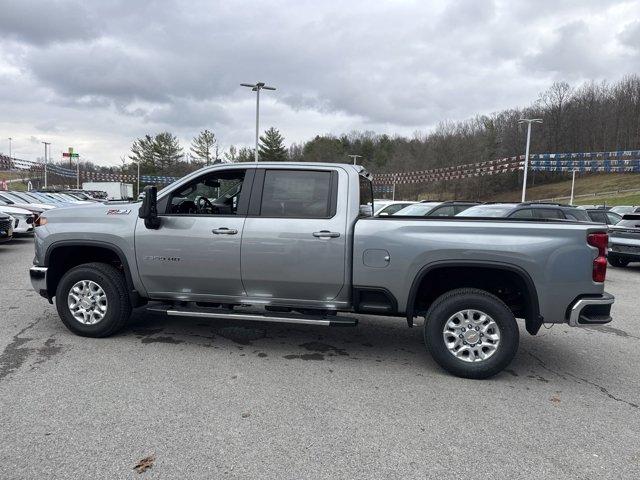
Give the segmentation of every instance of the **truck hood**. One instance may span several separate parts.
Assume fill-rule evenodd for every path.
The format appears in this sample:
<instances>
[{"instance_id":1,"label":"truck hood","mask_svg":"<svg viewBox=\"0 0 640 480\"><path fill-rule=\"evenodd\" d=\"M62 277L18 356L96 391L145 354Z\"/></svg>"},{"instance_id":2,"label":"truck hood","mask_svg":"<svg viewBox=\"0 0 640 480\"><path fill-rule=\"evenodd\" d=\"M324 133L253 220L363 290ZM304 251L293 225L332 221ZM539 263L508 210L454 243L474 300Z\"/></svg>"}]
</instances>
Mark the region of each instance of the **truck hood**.
<instances>
[{"instance_id":1,"label":"truck hood","mask_svg":"<svg viewBox=\"0 0 640 480\"><path fill-rule=\"evenodd\" d=\"M100 219L117 216L122 216L137 217L138 211L142 203L120 203L116 205L91 202L86 204L60 207L50 210L45 213L46 219L53 220L73 219L73 221L77 221L81 219Z\"/></svg>"}]
</instances>

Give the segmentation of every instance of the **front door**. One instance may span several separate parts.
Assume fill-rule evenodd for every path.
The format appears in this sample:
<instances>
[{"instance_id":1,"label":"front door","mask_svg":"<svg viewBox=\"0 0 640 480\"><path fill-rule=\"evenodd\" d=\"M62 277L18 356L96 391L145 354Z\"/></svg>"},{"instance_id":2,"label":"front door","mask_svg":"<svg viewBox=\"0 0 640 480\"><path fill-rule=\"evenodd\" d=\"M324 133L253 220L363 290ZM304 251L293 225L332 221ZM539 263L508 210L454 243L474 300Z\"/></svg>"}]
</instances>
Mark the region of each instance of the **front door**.
<instances>
[{"instance_id":1,"label":"front door","mask_svg":"<svg viewBox=\"0 0 640 480\"><path fill-rule=\"evenodd\" d=\"M261 192L261 196L254 194L247 219L244 227L241 258L242 280L248 296L269 299L297 300L327 302L337 297L345 282L346 268L346 216L337 213L337 200L346 201L347 178L343 171L329 169L321 170L266 169L256 172L254 192ZM339 177L340 171L345 177Z\"/></svg>"},{"instance_id":2,"label":"front door","mask_svg":"<svg viewBox=\"0 0 640 480\"><path fill-rule=\"evenodd\" d=\"M138 221L135 238L137 263L142 282L150 295L157 298L216 300L215 296L241 296L245 294L240 275L240 255L241 239L245 221L252 171L247 175L246 169L222 169L204 174L191 182L181 186L159 201L161 225L158 230L146 229L142 220Z\"/></svg>"}]
</instances>

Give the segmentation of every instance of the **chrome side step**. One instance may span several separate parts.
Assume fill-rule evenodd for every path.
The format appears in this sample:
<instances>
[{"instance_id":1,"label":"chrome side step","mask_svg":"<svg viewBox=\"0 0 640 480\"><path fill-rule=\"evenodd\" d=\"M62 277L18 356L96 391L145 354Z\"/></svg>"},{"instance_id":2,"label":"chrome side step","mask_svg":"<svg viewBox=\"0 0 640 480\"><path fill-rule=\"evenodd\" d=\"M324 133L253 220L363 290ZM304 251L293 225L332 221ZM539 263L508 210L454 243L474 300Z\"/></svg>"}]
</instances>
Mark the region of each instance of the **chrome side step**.
<instances>
[{"instance_id":1,"label":"chrome side step","mask_svg":"<svg viewBox=\"0 0 640 480\"><path fill-rule=\"evenodd\" d=\"M356 326L358 322L357 319L349 317L301 315L296 314L280 313L275 314L252 311L236 311L228 309L213 309L198 308L181 310L171 306L148 307L146 310L159 313L164 313L169 316L175 316L218 319L235 319L239 320L312 325L333 326Z\"/></svg>"}]
</instances>

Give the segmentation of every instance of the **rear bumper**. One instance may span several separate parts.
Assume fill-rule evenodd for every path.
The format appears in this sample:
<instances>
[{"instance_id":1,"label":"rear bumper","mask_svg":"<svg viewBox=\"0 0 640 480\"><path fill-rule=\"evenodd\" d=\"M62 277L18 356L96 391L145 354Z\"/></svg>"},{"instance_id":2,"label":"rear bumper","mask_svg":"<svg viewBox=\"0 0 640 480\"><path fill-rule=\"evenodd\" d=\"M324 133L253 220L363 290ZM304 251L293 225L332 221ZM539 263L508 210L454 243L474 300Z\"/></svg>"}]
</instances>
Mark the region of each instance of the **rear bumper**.
<instances>
[{"instance_id":1,"label":"rear bumper","mask_svg":"<svg viewBox=\"0 0 640 480\"><path fill-rule=\"evenodd\" d=\"M47 285L47 267L32 266L29 271L31 283L34 290L39 294L45 298L49 298L48 294Z\"/></svg>"},{"instance_id":2,"label":"rear bumper","mask_svg":"<svg viewBox=\"0 0 640 480\"><path fill-rule=\"evenodd\" d=\"M613 295L605 292L602 295L594 297L584 297L580 298L573 303L569 310L568 324L574 327L605 324L612 321L610 314L611 307L615 299Z\"/></svg>"}]
</instances>

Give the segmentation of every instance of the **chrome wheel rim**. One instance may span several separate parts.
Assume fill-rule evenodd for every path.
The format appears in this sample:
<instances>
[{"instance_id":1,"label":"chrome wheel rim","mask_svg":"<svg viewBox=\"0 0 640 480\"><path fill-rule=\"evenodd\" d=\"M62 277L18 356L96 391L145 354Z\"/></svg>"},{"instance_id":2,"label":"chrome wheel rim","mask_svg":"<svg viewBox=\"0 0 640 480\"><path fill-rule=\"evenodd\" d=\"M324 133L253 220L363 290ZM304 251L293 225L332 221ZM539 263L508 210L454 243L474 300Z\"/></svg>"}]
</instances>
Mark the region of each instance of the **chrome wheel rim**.
<instances>
[{"instance_id":1,"label":"chrome wheel rim","mask_svg":"<svg viewBox=\"0 0 640 480\"><path fill-rule=\"evenodd\" d=\"M495 354L500 344L500 330L493 318L484 312L472 309L466 309L455 313L445 323L443 331L443 337L446 347L451 354L460 360L471 363L485 361Z\"/></svg>"},{"instance_id":2,"label":"chrome wheel rim","mask_svg":"<svg viewBox=\"0 0 640 480\"><path fill-rule=\"evenodd\" d=\"M106 294L101 286L95 282L88 280L81 280L73 285L70 290L68 296L68 307L73 317L79 322L86 325L93 325L103 320L107 312L107 298Z\"/></svg>"}]
</instances>

